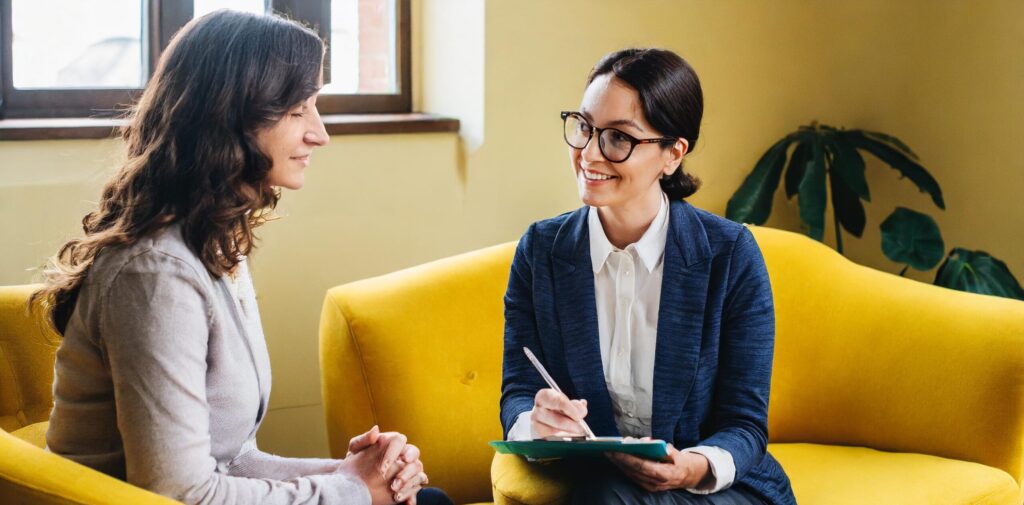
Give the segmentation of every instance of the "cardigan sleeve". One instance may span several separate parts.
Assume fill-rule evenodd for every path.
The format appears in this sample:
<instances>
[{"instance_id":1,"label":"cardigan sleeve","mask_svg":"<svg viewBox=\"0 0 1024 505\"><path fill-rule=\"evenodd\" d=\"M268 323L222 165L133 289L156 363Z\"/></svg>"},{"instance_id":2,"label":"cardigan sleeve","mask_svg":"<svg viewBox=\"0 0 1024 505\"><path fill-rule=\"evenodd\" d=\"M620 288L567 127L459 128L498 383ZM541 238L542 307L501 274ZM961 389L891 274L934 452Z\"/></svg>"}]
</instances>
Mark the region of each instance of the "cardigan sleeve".
<instances>
[{"instance_id":1,"label":"cardigan sleeve","mask_svg":"<svg viewBox=\"0 0 1024 505\"><path fill-rule=\"evenodd\" d=\"M200 273L178 258L156 251L148 251L131 259L114 278L104 296L100 325L101 344L113 384L118 428L122 440L128 482L189 504L231 504L236 503L293 504L370 503L369 491L362 483L341 474L301 476L282 475L253 478L228 475L211 454L210 413L206 392L207 355L212 309L203 289Z\"/></svg>"},{"instance_id":2,"label":"cardigan sleeve","mask_svg":"<svg viewBox=\"0 0 1024 505\"><path fill-rule=\"evenodd\" d=\"M729 264L729 271L723 308L719 360L714 402L710 414L710 436L698 444L718 447L732 454L735 469L735 481L741 480L746 473L763 458L767 448L767 412L774 351L774 311L772 293L764 260L752 234L746 227L742 227L734 244Z\"/></svg>"},{"instance_id":3,"label":"cardigan sleeve","mask_svg":"<svg viewBox=\"0 0 1024 505\"><path fill-rule=\"evenodd\" d=\"M232 462L228 473L234 476L256 478L268 478L278 480L284 480L313 475L331 474L337 471L342 461L337 459L307 458L298 458L284 457L262 451L258 448L255 440L251 439L243 445L240 455Z\"/></svg>"},{"instance_id":4,"label":"cardigan sleeve","mask_svg":"<svg viewBox=\"0 0 1024 505\"><path fill-rule=\"evenodd\" d=\"M536 225L532 225L519 241L512 262L506 294L504 298L505 313L504 345L502 375L502 389L500 402L501 418L505 438L509 436L510 431L521 414L532 409L536 393L546 386L523 352L523 347L528 347L535 353L540 351L539 339L533 300L533 275L530 261L532 238Z\"/></svg>"}]
</instances>

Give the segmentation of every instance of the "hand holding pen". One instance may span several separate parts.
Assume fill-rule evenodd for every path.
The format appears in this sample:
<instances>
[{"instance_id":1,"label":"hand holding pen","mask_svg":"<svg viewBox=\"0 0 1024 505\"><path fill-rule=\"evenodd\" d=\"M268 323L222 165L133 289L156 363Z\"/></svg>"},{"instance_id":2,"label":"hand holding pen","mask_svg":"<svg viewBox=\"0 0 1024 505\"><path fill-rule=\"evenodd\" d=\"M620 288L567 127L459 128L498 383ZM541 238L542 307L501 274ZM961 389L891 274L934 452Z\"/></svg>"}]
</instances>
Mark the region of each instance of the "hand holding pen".
<instances>
[{"instance_id":1,"label":"hand holding pen","mask_svg":"<svg viewBox=\"0 0 1024 505\"><path fill-rule=\"evenodd\" d=\"M564 394L545 369L529 349L524 347L524 351L550 388L540 390L535 396L535 403L530 415L532 432L539 438L554 436L562 437L583 436L594 439L594 434L584 420L588 412L586 399L571 400Z\"/></svg>"}]
</instances>

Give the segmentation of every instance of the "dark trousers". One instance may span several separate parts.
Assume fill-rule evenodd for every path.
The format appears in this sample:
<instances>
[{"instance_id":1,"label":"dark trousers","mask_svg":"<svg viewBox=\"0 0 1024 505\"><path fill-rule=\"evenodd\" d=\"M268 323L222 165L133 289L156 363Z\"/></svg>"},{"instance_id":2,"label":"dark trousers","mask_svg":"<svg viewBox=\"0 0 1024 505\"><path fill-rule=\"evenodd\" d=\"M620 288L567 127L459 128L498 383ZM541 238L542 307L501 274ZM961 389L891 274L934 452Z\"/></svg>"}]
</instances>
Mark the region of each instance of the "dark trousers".
<instances>
[{"instance_id":1,"label":"dark trousers","mask_svg":"<svg viewBox=\"0 0 1024 505\"><path fill-rule=\"evenodd\" d=\"M417 505L453 505L452 501L445 492L438 488L428 487L420 490L416 496Z\"/></svg>"},{"instance_id":2,"label":"dark trousers","mask_svg":"<svg viewBox=\"0 0 1024 505\"><path fill-rule=\"evenodd\" d=\"M693 494L685 490L675 490L652 493L635 484L619 471L609 465L602 465L597 468L591 466L590 470L595 472L591 477L577 483L574 487L570 502L574 505L606 504L613 505L624 504L665 505L766 505L763 500L753 492L741 486L734 486L722 491L706 495Z\"/></svg>"}]
</instances>

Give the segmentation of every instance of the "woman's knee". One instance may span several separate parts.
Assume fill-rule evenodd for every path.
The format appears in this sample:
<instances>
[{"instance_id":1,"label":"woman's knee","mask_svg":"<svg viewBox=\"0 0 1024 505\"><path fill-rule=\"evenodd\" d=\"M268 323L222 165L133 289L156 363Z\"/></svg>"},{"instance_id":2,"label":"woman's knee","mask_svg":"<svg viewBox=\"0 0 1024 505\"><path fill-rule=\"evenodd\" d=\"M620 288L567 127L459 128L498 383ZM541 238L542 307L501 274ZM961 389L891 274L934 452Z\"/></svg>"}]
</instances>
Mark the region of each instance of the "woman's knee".
<instances>
[{"instance_id":1,"label":"woman's knee","mask_svg":"<svg viewBox=\"0 0 1024 505\"><path fill-rule=\"evenodd\" d=\"M438 488L429 487L421 489L416 496L417 505L453 505L452 501L445 492Z\"/></svg>"}]
</instances>

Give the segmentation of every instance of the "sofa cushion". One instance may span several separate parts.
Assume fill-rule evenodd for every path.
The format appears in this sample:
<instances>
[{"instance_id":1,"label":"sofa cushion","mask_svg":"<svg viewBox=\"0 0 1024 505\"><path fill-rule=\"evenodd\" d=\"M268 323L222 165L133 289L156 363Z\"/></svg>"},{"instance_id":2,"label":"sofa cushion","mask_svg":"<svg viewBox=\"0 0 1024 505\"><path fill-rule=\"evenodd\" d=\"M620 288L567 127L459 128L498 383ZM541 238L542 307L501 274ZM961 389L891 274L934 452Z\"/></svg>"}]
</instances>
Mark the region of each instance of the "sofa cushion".
<instances>
[{"instance_id":1,"label":"sofa cushion","mask_svg":"<svg viewBox=\"0 0 1024 505\"><path fill-rule=\"evenodd\" d=\"M517 505L521 504L540 505L565 503L570 490L568 474L560 463L529 463L521 456L506 454L495 454L491 467L491 478L494 501L498 505Z\"/></svg>"},{"instance_id":2,"label":"sofa cushion","mask_svg":"<svg viewBox=\"0 0 1024 505\"><path fill-rule=\"evenodd\" d=\"M858 505L865 504L961 504L980 505L1017 503L1019 489L1013 478L1002 470L976 463L912 453L893 453L858 447L849 447L809 444L769 444L769 450L790 476L798 504Z\"/></svg>"},{"instance_id":3,"label":"sofa cushion","mask_svg":"<svg viewBox=\"0 0 1024 505\"><path fill-rule=\"evenodd\" d=\"M980 464L919 454L882 452L873 449L812 444L769 444L769 451L781 464L791 478L797 501L800 505L931 504L1010 505L1016 503L1018 488L1012 477L1004 471ZM517 456L496 455L491 468L495 504L553 504L565 502L570 489L565 483L565 469L556 464L529 464Z\"/></svg>"}]
</instances>

